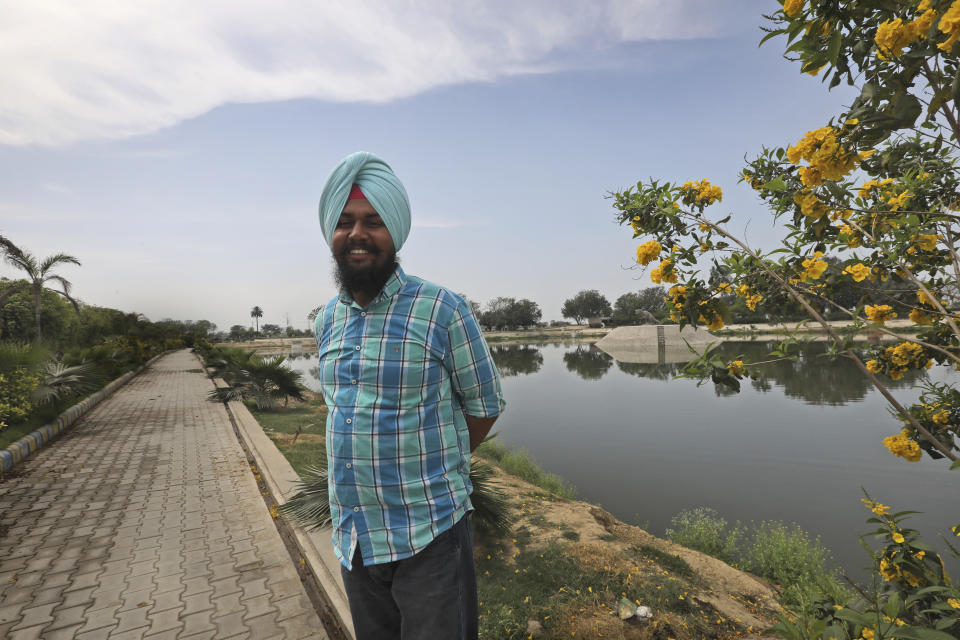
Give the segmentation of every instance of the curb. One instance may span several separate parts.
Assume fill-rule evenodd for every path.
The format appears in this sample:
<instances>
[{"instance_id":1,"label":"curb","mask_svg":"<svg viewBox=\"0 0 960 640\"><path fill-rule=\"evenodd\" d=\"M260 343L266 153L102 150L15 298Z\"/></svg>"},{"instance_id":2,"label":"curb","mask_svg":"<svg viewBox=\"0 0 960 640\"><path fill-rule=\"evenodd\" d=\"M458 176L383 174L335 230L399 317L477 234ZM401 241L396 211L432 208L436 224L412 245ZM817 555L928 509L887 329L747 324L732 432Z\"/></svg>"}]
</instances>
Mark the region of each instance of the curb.
<instances>
[{"instance_id":1,"label":"curb","mask_svg":"<svg viewBox=\"0 0 960 640\"><path fill-rule=\"evenodd\" d=\"M44 425L22 437L4 449L0 451L0 476L22 462L51 441L58 435L65 431L90 410L113 393L117 389L148 367L155 361L170 352L165 352L156 356L137 368L124 374L106 385L99 391L86 398L64 411L53 421Z\"/></svg>"},{"instance_id":2,"label":"curb","mask_svg":"<svg viewBox=\"0 0 960 640\"><path fill-rule=\"evenodd\" d=\"M323 594L327 611L334 619L339 629L349 640L355 638L349 606L340 573L340 563L333 552L330 525L317 530L307 531L284 518L300 556L301 564L307 569ZM244 404L238 400L226 403L241 440L254 459L263 482L277 504L282 506L297 490L298 474L279 450ZM213 379L214 386L226 386L222 379Z\"/></svg>"}]
</instances>

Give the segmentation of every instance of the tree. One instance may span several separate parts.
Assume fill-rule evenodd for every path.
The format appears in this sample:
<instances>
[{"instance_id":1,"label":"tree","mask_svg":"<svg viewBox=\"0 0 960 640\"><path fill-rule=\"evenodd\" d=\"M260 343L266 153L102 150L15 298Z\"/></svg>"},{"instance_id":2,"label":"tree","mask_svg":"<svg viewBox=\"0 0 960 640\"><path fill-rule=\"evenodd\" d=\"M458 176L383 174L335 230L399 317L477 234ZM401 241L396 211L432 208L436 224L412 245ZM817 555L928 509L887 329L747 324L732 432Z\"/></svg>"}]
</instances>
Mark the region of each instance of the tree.
<instances>
[{"instance_id":1,"label":"tree","mask_svg":"<svg viewBox=\"0 0 960 640\"><path fill-rule=\"evenodd\" d=\"M6 261L26 274L26 284L21 288L29 288L33 298L36 333L35 339L38 343L42 339L41 312L42 292L47 289L62 296L72 304L75 310L79 313L79 304L70 295L72 284L61 276L51 272L54 267L65 264L81 264L78 259L68 254L62 253L55 254L40 261L30 253L18 247L6 237L0 235L0 250L3 254ZM18 291L21 287L11 287L0 295L0 305L9 296ZM62 291L47 287L46 283L52 281L60 284Z\"/></svg>"},{"instance_id":2,"label":"tree","mask_svg":"<svg viewBox=\"0 0 960 640\"><path fill-rule=\"evenodd\" d=\"M637 248L637 262L643 266L659 261L649 274L654 282L674 285L667 291L670 316L678 323L721 328L727 320L726 299L735 294L749 311L776 312L792 305L821 327L829 341L828 354L847 359L888 401L899 432L882 440L893 455L915 463L925 454L957 463L960 446L960 392L957 383L923 384L917 401L906 406L889 392L890 383L937 363L960 369L960 318L948 301L960 278L960 258L956 249L960 235L960 182L957 158L960 148L960 3L946 0L855 2L785 0L774 14L766 37L787 36L787 57L799 62L801 71L821 76L833 87L844 81L859 88L859 96L828 123L812 130L791 146L765 149L740 174L783 225L782 246L770 253L751 246L728 230L727 220L709 217L704 210L722 199L722 189L704 179L677 185L653 180L612 194L620 223L648 239ZM875 541L873 587L848 600L833 588L809 595L810 606L794 611L771 630L786 638L948 638L960 636L960 591L946 575L940 555L903 524L910 511L895 512L867 495L863 501L871 512ZM687 369L739 390L741 380L793 356L790 336L773 354L753 362L706 354ZM852 321L855 328L885 334L896 342L863 350L827 322L825 308ZM896 316L908 316L915 335L906 337L884 326ZM718 267L716 280L704 282L697 266L708 258Z\"/></svg>"},{"instance_id":3,"label":"tree","mask_svg":"<svg viewBox=\"0 0 960 640\"><path fill-rule=\"evenodd\" d=\"M643 323L643 318L647 315L640 312L645 312L657 319L666 315L665 290L661 287L650 287L635 293L627 293L619 297L614 304L612 318L615 324L632 324Z\"/></svg>"},{"instance_id":4,"label":"tree","mask_svg":"<svg viewBox=\"0 0 960 640\"><path fill-rule=\"evenodd\" d=\"M524 327L537 324L542 316L542 311L537 303L527 299L518 299L507 297L498 297L489 302L485 311L481 312L478 319L482 325L493 328Z\"/></svg>"},{"instance_id":5,"label":"tree","mask_svg":"<svg viewBox=\"0 0 960 640\"><path fill-rule=\"evenodd\" d=\"M259 334L259 320L263 315L262 309L258 306L254 306L250 313L251 317L255 319L256 325L255 332Z\"/></svg>"},{"instance_id":6,"label":"tree","mask_svg":"<svg viewBox=\"0 0 960 640\"><path fill-rule=\"evenodd\" d=\"M265 336L271 337L280 336L282 331L281 326L274 324L265 324L262 331Z\"/></svg>"},{"instance_id":7,"label":"tree","mask_svg":"<svg viewBox=\"0 0 960 640\"><path fill-rule=\"evenodd\" d=\"M584 319L594 317L604 317L612 315L612 309L608 300L596 290L582 290L572 298L565 301L562 307L561 312L563 317L573 319L576 324L581 324Z\"/></svg>"}]
</instances>

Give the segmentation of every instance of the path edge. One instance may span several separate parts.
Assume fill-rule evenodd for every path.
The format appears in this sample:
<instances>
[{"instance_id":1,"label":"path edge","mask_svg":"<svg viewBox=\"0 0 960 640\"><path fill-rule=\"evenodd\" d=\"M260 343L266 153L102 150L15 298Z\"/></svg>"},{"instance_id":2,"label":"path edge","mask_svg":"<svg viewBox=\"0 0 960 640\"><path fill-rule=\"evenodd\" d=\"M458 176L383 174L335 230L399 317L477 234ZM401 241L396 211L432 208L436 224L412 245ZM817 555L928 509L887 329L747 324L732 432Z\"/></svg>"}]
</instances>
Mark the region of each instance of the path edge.
<instances>
[{"instance_id":1,"label":"path edge","mask_svg":"<svg viewBox=\"0 0 960 640\"><path fill-rule=\"evenodd\" d=\"M336 617L340 630L351 640L355 638L349 606L340 574L340 563L333 551L330 525L309 532L291 521L283 519L288 527L294 544L299 552L301 564L307 569L323 593L331 614ZM254 459L262 480L278 506L284 504L297 490L296 484L301 478L273 442L264 432L261 426L245 405L239 401L228 401L227 406L242 442ZM222 380L214 379L215 386L226 386Z\"/></svg>"},{"instance_id":2,"label":"path edge","mask_svg":"<svg viewBox=\"0 0 960 640\"><path fill-rule=\"evenodd\" d=\"M142 365L118 377L96 392L67 409L54 420L23 436L4 449L0 451L0 476L9 471L55 439L59 435L67 430L78 420L93 408L160 358L171 352L167 351L155 356Z\"/></svg>"}]
</instances>

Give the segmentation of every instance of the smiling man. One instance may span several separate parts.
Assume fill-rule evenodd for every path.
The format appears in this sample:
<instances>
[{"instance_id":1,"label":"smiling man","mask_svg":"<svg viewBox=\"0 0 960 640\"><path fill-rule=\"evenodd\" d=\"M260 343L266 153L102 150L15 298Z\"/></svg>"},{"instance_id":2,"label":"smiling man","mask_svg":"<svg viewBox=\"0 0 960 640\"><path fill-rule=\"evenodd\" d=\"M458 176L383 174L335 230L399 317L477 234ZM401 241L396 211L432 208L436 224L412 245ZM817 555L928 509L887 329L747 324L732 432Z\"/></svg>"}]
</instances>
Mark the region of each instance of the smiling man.
<instances>
[{"instance_id":1,"label":"smiling man","mask_svg":"<svg viewBox=\"0 0 960 640\"><path fill-rule=\"evenodd\" d=\"M477 638L477 600L470 512L470 453L483 439L504 407L499 376L469 303L448 289L404 273L396 258L410 230L410 207L405 188L387 164L372 153L358 152L346 157L329 175L320 199L320 221L335 262L335 276L341 292L318 312L315 329L319 352L322 392L329 409L326 436L334 551L339 559L357 640Z\"/></svg>"}]
</instances>

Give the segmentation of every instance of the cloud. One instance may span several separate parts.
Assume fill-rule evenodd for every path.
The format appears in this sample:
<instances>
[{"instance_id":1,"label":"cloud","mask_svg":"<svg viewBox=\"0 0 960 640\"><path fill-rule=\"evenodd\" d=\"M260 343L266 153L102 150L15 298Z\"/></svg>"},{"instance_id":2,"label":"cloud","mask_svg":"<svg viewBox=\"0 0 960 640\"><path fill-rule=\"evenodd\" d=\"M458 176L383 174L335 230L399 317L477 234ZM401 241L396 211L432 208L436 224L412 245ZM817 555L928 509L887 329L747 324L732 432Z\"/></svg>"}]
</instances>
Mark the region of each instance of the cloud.
<instances>
[{"instance_id":1,"label":"cloud","mask_svg":"<svg viewBox=\"0 0 960 640\"><path fill-rule=\"evenodd\" d=\"M6 4L0 30L0 59L7 61L0 70L0 144L58 146L82 140L122 138L152 132L207 112L219 105L310 98L331 101L383 102L410 96L442 85L493 81L510 75L552 72L567 66L571 53L589 53L627 42L716 36L719 10L711 0L535 0L519 3L502 0L421 1L365 0L311 3L300 0L240 0L212 2L185 0L141 0L133 3L108 0L35 0Z\"/></svg>"}]
</instances>

